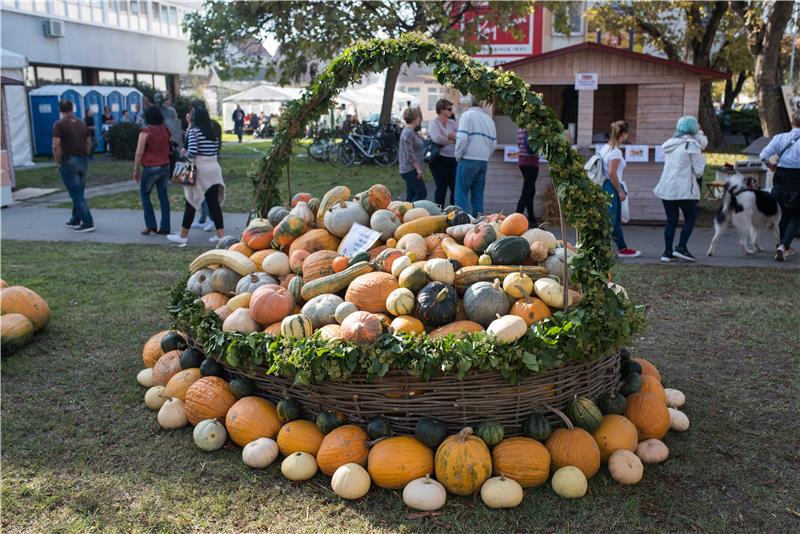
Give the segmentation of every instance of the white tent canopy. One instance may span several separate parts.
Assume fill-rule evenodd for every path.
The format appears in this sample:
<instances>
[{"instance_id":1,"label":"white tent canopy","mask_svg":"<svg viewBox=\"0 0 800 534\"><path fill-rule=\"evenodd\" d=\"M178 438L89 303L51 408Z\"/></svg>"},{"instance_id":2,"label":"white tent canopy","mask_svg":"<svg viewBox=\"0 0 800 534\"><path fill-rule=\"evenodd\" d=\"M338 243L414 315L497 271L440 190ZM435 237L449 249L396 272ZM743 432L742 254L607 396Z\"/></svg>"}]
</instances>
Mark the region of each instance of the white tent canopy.
<instances>
[{"instance_id":1,"label":"white tent canopy","mask_svg":"<svg viewBox=\"0 0 800 534\"><path fill-rule=\"evenodd\" d=\"M3 121L12 158L12 166L28 166L33 165L32 154L33 156L27 97L24 85L3 83L2 90L4 112ZM24 70L28 64L25 56L0 48L0 66L2 66L2 78L18 82L24 82Z\"/></svg>"},{"instance_id":2,"label":"white tent canopy","mask_svg":"<svg viewBox=\"0 0 800 534\"><path fill-rule=\"evenodd\" d=\"M238 104L246 114L263 112L268 116L273 113L278 114L282 105L286 102L300 97L304 88L288 87L281 87L266 83L262 83L239 93L230 96L224 99L222 109L224 131L233 129L232 113Z\"/></svg>"},{"instance_id":3,"label":"white tent canopy","mask_svg":"<svg viewBox=\"0 0 800 534\"><path fill-rule=\"evenodd\" d=\"M359 119L364 120L369 115L373 113L380 113L383 99L384 87L384 83L375 83L364 87L354 88L349 88L338 95L335 100L340 104L345 104L348 113L358 113ZM407 106L408 102L411 102L412 106L419 105L418 97L398 90L396 90L393 96L392 113L398 113Z\"/></svg>"}]
</instances>

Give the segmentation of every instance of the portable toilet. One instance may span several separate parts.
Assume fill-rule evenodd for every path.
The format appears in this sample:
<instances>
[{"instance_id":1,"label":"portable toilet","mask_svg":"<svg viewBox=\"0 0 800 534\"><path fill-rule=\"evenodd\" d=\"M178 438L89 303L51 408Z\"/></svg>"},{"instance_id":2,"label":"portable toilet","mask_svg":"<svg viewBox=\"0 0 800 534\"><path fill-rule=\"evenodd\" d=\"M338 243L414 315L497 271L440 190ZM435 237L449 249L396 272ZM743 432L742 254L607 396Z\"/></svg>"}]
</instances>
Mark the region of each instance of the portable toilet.
<instances>
[{"instance_id":1,"label":"portable toilet","mask_svg":"<svg viewBox=\"0 0 800 534\"><path fill-rule=\"evenodd\" d=\"M104 99L103 106L108 107L115 123L120 121L123 109L125 109L125 99L120 91L120 88L111 86L98 86L97 90L102 94Z\"/></svg>"},{"instance_id":2,"label":"portable toilet","mask_svg":"<svg viewBox=\"0 0 800 534\"><path fill-rule=\"evenodd\" d=\"M123 88L119 88L120 93L125 97L125 107L128 111L131 122L136 122L136 119L143 113L143 95L139 90L131 87L127 87Z\"/></svg>"},{"instance_id":3,"label":"portable toilet","mask_svg":"<svg viewBox=\"0 0 800 534\"><path fill-rule=\"evenodd\" d=\"M93 114L94 126L94 133L96 144L95 151L101 152L105 151L105 141L102 136L101 128L103 109L103 95L99 92L98 87L92 86L84 86L77 88L82 94L84 107L84 119L90 108Z\"/></svg>"},{"instance_id":4,"label":"portable toilet","mask_svg":"<svg viewBox=\"0 0 800 534\"><path fill-rule=\"evenodd\" d=\"M58 101L67 99L73 103L75 117L83 118L83 98L74 86L64 85L47 85L29 91L30 114L32 118L31 123L33 127L34 149L36 155L52 155L52 126L59 118Z\"/></svg>"}]
</instances>

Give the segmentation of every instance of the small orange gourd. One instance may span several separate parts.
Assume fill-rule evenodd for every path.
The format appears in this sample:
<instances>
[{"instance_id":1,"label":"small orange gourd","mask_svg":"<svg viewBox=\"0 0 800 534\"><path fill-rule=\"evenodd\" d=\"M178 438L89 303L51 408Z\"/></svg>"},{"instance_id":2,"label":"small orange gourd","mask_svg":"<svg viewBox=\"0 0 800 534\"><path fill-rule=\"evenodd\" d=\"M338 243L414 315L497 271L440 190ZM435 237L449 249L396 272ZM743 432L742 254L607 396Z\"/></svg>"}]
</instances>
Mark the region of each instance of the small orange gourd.
<instances>
[{"instance_id":1,"label":"small orange gourd","mask_svg":"<svg viewBox=\"0 0 800 534\"><path fill-rule=\"evenodd\" d=\"M524 320L528 327L553 315L550 309L543 301L535 297L525 296L515 302L510 311L510 314L520 317Z\"/></svg>"},{"instance_id":2,"label":"small orange gourd","mask_svg":"<svg viewBox=\"0 0 800 534\"><path fill-rule=\"evenodd\" d=\"M575 466L583 472L587 480L593 477L600 470L601 456L599 448L592 435L582 428L575 428L567 416L559 410L549 407L549 409L561 417L567 427L555 430L547 441L546 446L551 456L551 467L554 471L566 466Z\"/></svg>"},{"instance_id":3,"label":"small orange gourd","mask_svg":"<svg viewBox=\"0 0 800 534\"><path fill-rule=\"evenodd\" d=\"M176 350L165 353L161 358L160 357L153 367L153 383L156 385L166 386L170 379L176 374L181 371L180 360L181 351Z\"/></svg>"},{"instance_id":4,"label":"small orange gourd","mask_svg":"<svg viewBox=\"0 0 800 534\"><path fill-rule=\"evenodd\" d=\"M349 258L342 256L338 256L332 260L332 268L334 273L338 273L343 271L348 268Z\"/></svg>"},{"instance_id":5,"label":"small orange gourd","mask_svg":"<svg viewBox=\"0 0 800 534\"><path fill-rule=\"evenodd\" d=\"M263 437L273 439L281 427L281 423L274 405L267 400L256 396L248 396L240 399L231 406L226 415L225 425L229 436L233 442L242 447L255 440Z\"/></svg>"},{"instance_id":6,"label":"small orange gourd","mask_svg":"<svg viewBox=\"0 0 800 534\"><path fill-rule=\"evenodd\" d=\"M343 425L331 431L324 437L316 455L318 466L323 473L330 476L341 466L350 463L355 463L366 467L369 451L367 444L368 436L362 429L355 425Z\"/></svg>"},{"instance_id":7,"label":"small orange gourd","mask_svg":"<svg viewBox=\"0 0 800 534\"><path fill-rule=\"evenodd\" d=\"M601 458L601 462L607 462L612 453L618 450L627 450L635 453L638 442L638 435L636 427L632 422L623 416L614 414L610 414L604 416L599 427L594 431L593 436L600 450Z\"/></svg>"},{"instance_id":8,"label":"small orange gourd","mask_svg":"<svg viewBox=\"0 0 800 534\"><path fill-rule=\"evenodd\" d=\"M284 456L288 456L296 452L304 452L316 456L322 443L324 437L322 433L313 422L306 420L299 419L288 422L281 427L276 440L280 451Z\"/></svg>"},{"instance_id":9,"label":"small orange gourd","mask_svg":"<svg viewBox=\"0 0 800 534\"><path fill-rule=\"evenodd\" d=\"M520 213L512 213L503 220L500 224L500 231L503 235L510 236L520 236L528 230L529 223L527 217Z\"/></svg>"},{"instance_id":10,"label":"small orange gourd","mask_svg":"<svg viewBox=\"0 0 800 534\"><path fill-rule=\"evenodd\" d=\"M152 368L160 357L164 354L161 348L161 341L163 337L170 333L170 330L164 330L150 337L143 347L142 356L143 362L146 367Z\"/></svg>"}]
</instances>

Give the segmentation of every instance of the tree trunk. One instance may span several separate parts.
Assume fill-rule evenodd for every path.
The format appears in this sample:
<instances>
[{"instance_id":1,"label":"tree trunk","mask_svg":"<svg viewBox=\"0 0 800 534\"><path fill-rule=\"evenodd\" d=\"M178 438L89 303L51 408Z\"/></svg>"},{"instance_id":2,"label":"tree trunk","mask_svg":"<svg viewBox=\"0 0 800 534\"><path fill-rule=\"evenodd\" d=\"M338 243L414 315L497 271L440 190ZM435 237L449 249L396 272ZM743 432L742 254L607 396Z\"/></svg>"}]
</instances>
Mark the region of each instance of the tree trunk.
<instances>
[{"instance_id":1,"label":"tree trunk","mask_svg":"<svg viewBox=\"0 0 800 534\"><path fill-rule=\"evenodd\" d=\"M383 125L391 123L391 115L395 90L402 64L398 64L398 65L388 68L386 72L386 79L380 116L379 123Z\"/></svg>"},{"instance_id":2,"label":"tree trunk","mask_svg":"<svg viewBox=\"0 0 800 534\"><path fill-rule=\"evenodd\" d=\"M710 80L701 83L700 89L699 108L699 116L698 118L700 125L708 139L708 149L719 149L723 147L724 143L724 139L719 122L716 115L712 97L712 89Z\"/></svg>"},{"instance_id":3,"label":"tree trunk","mask_svg":"<svg viewBox=\"0 0 800 534\"><path fill-rule=\"evenodd\" d=\"M733 84L732 80L726 80L724 96L722 107L723 110L730 110L736 99L741 92L744 83L748 77L746 72L744 70L738 74L735 85Z\"/></svg>"}]
</instances>

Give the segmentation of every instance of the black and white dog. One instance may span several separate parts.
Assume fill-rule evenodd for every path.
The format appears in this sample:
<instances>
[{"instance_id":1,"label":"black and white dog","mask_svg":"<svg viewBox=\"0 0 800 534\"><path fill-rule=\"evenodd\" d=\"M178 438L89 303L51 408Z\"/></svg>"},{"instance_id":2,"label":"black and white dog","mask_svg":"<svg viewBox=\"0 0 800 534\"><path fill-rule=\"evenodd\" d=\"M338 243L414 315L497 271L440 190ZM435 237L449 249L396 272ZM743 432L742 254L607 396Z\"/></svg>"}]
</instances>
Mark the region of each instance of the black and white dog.
<instances>
[{"instance_id":1,"label":"black and white dog","mask_svg":"<svg viewBox=\"0 0 800 534\"><path fill-rule=\"evenodd\" d=\"M717 242L727 227L732 224L739 236L739 241L747 255L764 250L758 243L759 232L764 229L768 229L772 232L777 246L780 242L779 222L781 217L781 208L773 196L759 189L756 179L746 179L742 176L737 174L730 178L725 186L721 205L714 220L715 232L707 252L707 256L712 256Z\"/></svg>"}]
</instances>

